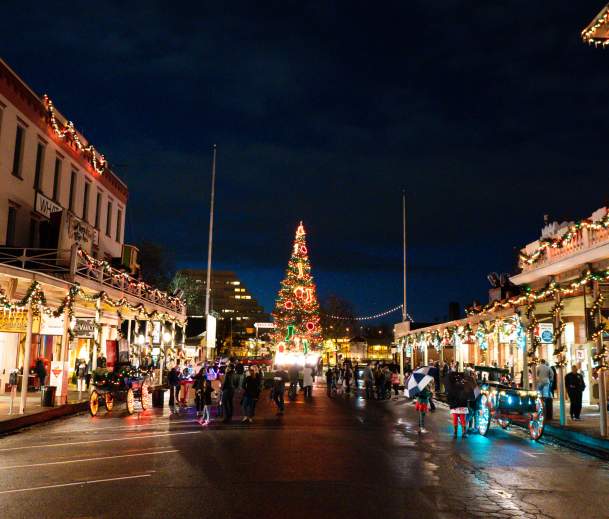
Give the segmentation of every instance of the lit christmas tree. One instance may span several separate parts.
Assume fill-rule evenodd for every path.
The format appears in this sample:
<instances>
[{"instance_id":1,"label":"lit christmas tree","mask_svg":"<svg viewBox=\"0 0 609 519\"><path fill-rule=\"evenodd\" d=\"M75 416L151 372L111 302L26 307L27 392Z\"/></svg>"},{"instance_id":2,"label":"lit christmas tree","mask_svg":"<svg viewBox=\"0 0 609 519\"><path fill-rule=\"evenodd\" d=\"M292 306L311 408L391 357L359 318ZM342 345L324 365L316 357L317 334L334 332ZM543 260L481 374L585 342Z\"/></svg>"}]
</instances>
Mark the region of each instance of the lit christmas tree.
<instances>
[{"instance_id":1,"label":"lit christmas tree","mask_svg":"<svg viewBox=\"0 0 609 519\"><path fill-rule=\"evenodd\" d=\"M284 351L280 343L285 343L285 350L306 353L320 344L322 340L319 311L319 305L316 293L316 287L313 281L306 243L306 233L301 221L296 232L294 243L285 278L281 283L273 314L275 325L275 340L279 345L279 351Z\"/></svg>"}]
</instances>

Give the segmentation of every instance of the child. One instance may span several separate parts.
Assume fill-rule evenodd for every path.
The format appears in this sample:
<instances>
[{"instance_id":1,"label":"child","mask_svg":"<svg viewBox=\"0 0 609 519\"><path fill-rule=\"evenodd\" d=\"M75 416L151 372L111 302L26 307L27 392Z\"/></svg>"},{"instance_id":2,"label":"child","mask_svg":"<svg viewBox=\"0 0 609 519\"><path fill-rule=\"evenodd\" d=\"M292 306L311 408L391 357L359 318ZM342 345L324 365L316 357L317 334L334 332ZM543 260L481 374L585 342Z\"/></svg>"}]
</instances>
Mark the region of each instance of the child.
<instances>
[{"instance_id":1,"label":"child","mask_svg":"<svg viewBox=\"0 0 609 519\"><path fill-rule=\"evenodd\" d=\"M211 416L212 396L213 390L212 385L210 380L206 377L202 391L203 413L200 421L201 425L208 425L211 420Z\"/></svg>"},{"instance_id":2,"label":"child","mask_svg":"<svg viewBox=\"0 0 609 519\"><path fill-rule=\"evenodd\" d=\"M391 383L395 394L394 399L396 400L398 399L399 389L400 377L397 371L393 371L391 375Z\"/></svg>"},{"instance_id":3,"label":"child","mask_svg":"<svg viewBox=\"0 0 609 519\"><path fill-rule=\"evenodd\" d=\"M419 433L426 433L427 431L424 426L424 422L426 413L428 411L431 397L431 392L426 385L417 395L416 408L419 414Z\"/></svg>"}]
</instances>

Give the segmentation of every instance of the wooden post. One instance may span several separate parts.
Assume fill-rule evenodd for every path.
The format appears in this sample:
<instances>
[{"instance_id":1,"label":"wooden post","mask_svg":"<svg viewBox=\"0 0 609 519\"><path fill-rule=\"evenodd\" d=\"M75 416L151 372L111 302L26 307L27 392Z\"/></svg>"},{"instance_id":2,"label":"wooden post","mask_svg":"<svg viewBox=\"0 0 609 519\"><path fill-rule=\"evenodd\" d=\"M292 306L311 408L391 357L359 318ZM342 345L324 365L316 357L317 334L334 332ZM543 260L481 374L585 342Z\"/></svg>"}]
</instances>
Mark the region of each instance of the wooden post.
<instances>
[{"instance_id":1,"label":"wooden post","mask_svg":"<svg viewBox=\"0 0 609 519\"><path fill-rule=\"evenodd\" d=\"M70 337L69 333L70 327L70 319L68 306L64 310L63 317L64 321L63 326L60 360L61 360L63 373L61 387L56 396L56 404L60 405L68 403L68 382L69 368L68 361L69 355Z\"/></svg>"},{"instance_id":2,"label":"wooden post","mask_svg":"<svg viewBox=\"0 0 609 519\"><path fill-rule=\"evenodd\" d=\"M607 368L605 355L600 354L603 350L603 335L602 330L595 339L595 344L598 357L597 367L598 369L599 407L600 419L600 433L601 437L608 437L607 395L605 375ZM600 325L601 319L600 306L595 312L593 317L595 329ZM598 281L594 281L593 286L593 295L596 302L600 293L600 289Z\"/></svg>"},{"instance_id":3,"label":"wooden post","mask_svg":"<svg viewBox=\"0 0 609 519\"><path fill-rule=\"evenodd\" d=\"M565 398L564 367L565 354L562 351L558 356L554 355L558 364L557 371L559 393L560 425L562 426L566 425ZM563 345L563 333L557 334L559 330L561 320L561 316L560 301L561 303L560 293L557 291L555 295L555 303L557 307L554 318L554 331L556 342L556 349L561 349Z\"/></svg>"},{"instance_id":4,"label":"wooden post","mask_svg":"<svg viewBox=\"0 0 609 519\"><path fill-rule=\"evenodd\" d=\"M29 367L30 361L31 341L32 337L33 315L32 303L30 301L27 306L27 323L24 355L23 368L23 372L21 389L19 413L24 414L26 408L27 394L29 375L30 368Z\"/></svg>"}]
</instances>

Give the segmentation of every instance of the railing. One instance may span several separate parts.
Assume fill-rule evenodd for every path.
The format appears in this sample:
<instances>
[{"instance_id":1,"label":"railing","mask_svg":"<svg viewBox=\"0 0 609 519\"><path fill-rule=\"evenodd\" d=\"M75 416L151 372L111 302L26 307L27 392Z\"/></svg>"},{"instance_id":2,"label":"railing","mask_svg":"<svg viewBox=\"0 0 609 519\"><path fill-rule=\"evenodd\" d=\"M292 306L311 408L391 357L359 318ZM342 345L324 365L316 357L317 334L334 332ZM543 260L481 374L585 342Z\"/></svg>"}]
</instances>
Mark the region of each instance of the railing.
<instances>
[{"instance_id":1,"label":"railing","mask_svg":"<svg viewBox=\"0 0 609 519\"><path fill-rule=\"evenodd\" d=\"M173 311L180 314L185 315L185 306L183 301L134 278L127 273L110 266L108 262L93 258L80 249L74 247L70 250L19 248L0 248L0 265L6 265L43 273L69 281L78 282L78 276L100 283L101 287L109 287Z\"/></svg>"},{"instance_id":2,"label":"railing","mask_svg":"<svg viewBox=\"0 0 609 519\"><path fill-rule=\"evenodd\" d=\"M0 265L6 265L39 272L46 273L51 275L63 277L69 273L69 262L70 250L60 251L56 249L13 248L11 247L0 247Z\"/></svg>"},{"instance_id":3,"label":"railing","mask_svg":"<svg viewBox=\"0 0 609 519\"><path fill-rule=\"evenodd\" d=\"M550 246L546 248L538 260L530 264L520 260L520 267L523 272L529 272L554 263L571 256L603 244L609 243L609 229L605 228L597 229L581 228L573 237L569 242L560 247L554 248ZM526 247L522 252L527 253Z\"/></svg>"}]
</instances>

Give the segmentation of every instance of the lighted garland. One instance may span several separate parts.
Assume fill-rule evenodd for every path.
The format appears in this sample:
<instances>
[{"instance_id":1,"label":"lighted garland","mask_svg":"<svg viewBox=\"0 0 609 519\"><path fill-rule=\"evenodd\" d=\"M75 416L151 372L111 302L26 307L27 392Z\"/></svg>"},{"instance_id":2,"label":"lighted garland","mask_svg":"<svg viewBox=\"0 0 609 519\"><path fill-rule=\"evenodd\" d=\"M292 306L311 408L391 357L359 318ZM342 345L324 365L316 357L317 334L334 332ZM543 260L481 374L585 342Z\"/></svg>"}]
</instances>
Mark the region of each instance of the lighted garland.
<instances>
[{"instance_id":1,"label":"lighted garland","mask_svg":"<svg viewBox=\"0 0 609 519\"><path fill-rule=\"evenodd\" d=\"M542 239L538 248L533 253L529 254L522 252L518 255L522 264L531 265L539 261L548 249L555 249L562 248L570 243L583 229L598 230L609 228L609 212L603 218L597 221L593 222L588 219L581 220L572 225L567 228L566 232L559 237Z\"/></svg>"},{"instance_id":2,"label":"lighted garland","mask_svg":"<svg viewBox=\"0 0 609 519\"><path fill-rule=\"evenodd\" d=\"M534 313L535 305L532 301L527 306L525 315L526 315L528 322L526 330L529 338L532 338L532 343L527 355L529 358L529 364L538 364L539 360L536 354L538 349L541 344L540 338L535 334L535 330L538 325L538 320Z\"/></svg>"},{"instance_id":3,"label":"lighted garland","mask_svg":"<svg viewBox=\"0 0 609 519\"><path fill-rule=\"evenodd\" d=\"M60 140L64 140L69 143L74 145L85 159L91 165L95 172L101 175L106 171L108 164L103 154L99 153L92 145L85 146L82 142L76 130L72 121L70 121L66 124L62 123L56 118L54 105L46 93L43 97L43 101L47 114L47 119L55 134Z\"/></svg>"},{"instance_id":4,"label":"lighted garland","mask_svg":"<svg viewBox=\"0 0 609 519\"><path fill-rule=\"evenodd\" d=\"M598 30L609 22L609 6L606 6L587 27L583 30L581 34L583 41L592 44L597 45L601 44L605 46L609 45L609 40L605 39L596 38L595 35Z\"/></svg>"},{"instance_id":5,"label":"lighted garland","mask_svg":"<svg viewBox=\"0 0 609 519\"><path fill-rule=\"evenodd\" d=\"M564 308L564 303L559 299L551 309L551 314L554 319L558 321L558 325L555 329L553 339L554 351L554 355L556 358L556 366L565 366L567 363L564 354L566 347L561 338L566 326L566 324L562 317L562 311Z\"/></svg>"},{"instance_id":6,"label":"lighted garland","mask_svg":"<svg viewBox=\"0 0 609 519\"><path fill-rule=\"evenodd\" d=\"M608 369L606 361L607 349L603 340L603 334L607 332L608 328L606 324L600 317L600 311L604 298L600 290L594 301L592 306L589 310L589 315L595 323L595 327L591 337L594 342L597 342L598 348L596 352L593 356L593 360L596 365L595 368L598 371L603 371Z\"/></svg>"},{"instance_id":7,"label":"lighted garland","mask_svg":"<svg viewBox=\"0 0 609 519\"><path fill-rule=\"evenodd\" d=\"M529 286L524 288L525 293L505 300L497 300L484 306L472 307L465 310L468 316L490 313L499 310L516 307L532 302L536 302L547 299L551 296L558 294L561 296L568 296L572 295L586 285L592 282L605 282L609 280L609 268L601 271L595 272L588 270L579 278L565 286L561 287L554 282L549 283L546 287L537 291L532 291Z\"/></svg>"},{"instance_id":8,"label":"lighted garland","mask_svg":"<svg viewBox=\"0 0 609 519\"><path fill-rule=\"evenodd\" d=\"M365 316L350 317L344 316L340 316L324 313L324 316L331 319L339 320L343 320L364 321L377 319L391 314L403 308L403 304L400 305L376 314ZM415 322L408 313L407 317L411 322Z\"/></svg>"},{"instance_id":9,"label":"lighted garland","mask_svg":"<svg viewBox=\"0 0 609 519\"><path fill-rule=\"evenodd\" d=\"M89 271L96 267L100 268L112 276L113 279L118 280L122 279L132 287L138 288L148 295L160 298L176 307L180 312L184 306L184 302L181 298L169 295L165 292L155 288L142 281L137 280L125 272L120 272L113 268L108 261L101 259L97 259L91 256L81 248L78 248L77 254L88 264Z\"/></svg>"},{"instance_id":10,"label":"lighted garland","mask_svg":"<svg viewBox=\"0 0 609 519\"><path fill-rule=\"evenodd\" d=\"M87 302L96 302L99 298L104 303L117 309L117 314L121 316L120 309L126 308L142 316L149 320L162 320L178 324L184 327L185 322L166 313L155 311L147 313L143 304L132 305L124 298L114 300L107 295L104 291L91 295L87 294L77 283L71 286L68 293L59 306L54 310L47 305L46 297L38 281L33 281L20 301L13 303L6 297L4 291L0 290L0 308L11 311L25 309L29 303L32 303L35 312L39 309L49 316L58 317L67 311L69 320L73 315L73 306L76 299L79 298Z\"/></svg>"}]
</instances>

